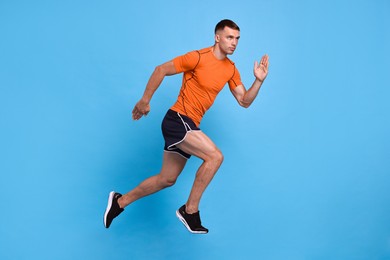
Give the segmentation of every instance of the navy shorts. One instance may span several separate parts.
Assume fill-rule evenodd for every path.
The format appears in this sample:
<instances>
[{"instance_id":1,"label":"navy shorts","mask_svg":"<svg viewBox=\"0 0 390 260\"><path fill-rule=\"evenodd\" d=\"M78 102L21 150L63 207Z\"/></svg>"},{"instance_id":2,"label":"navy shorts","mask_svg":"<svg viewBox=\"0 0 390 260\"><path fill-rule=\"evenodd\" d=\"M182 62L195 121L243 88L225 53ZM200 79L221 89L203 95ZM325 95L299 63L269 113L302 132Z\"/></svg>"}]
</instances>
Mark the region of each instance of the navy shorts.
<instances>
[{"instance_id":1,"label":"navy shorts","mask_svg":"<svg viewBox=\"0 0 390 260\"><path fill-rule=\"evenodd\" d=\"M175 146L180 143L185 139L187 132L194 131L198 131L200 130L190 118L175 111L169 109L166 114L162 122L161 126L163 135L165 142L164 150L170 152L174 152L179 154L188 159L192 156L186 153Z\"/></svg>"}]
</instances>

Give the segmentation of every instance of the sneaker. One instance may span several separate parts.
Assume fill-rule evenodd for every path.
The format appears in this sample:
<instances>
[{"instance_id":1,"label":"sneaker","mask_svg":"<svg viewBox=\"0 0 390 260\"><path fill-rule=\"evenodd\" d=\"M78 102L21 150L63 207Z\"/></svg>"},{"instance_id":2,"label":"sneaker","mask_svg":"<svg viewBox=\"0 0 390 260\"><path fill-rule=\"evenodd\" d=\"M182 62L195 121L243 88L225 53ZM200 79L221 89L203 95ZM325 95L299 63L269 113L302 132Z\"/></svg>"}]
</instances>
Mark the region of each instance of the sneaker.
<instances>
[{"instance_id":1,"label":"sneaker","mask_svg":"<svg viewBox=\"0 0 390 260\"><path fill-rule=\"evenodd\" d=\"M208 229L202 226L200 218L199 211L195 213L191 214L186 213L185 209L185 204L176 211L176 214L179 219L191 233L198 234L204 234L208 233Z\"/></svg>"},{"instance_id":2,"label":"sneaker","mask_svg":"<svg viewBox=\"0 0 390 260\"><path fill-rule=\"evenodd\" d=\"M104 216L104 226L107 228L109 228L114 218L124 211L124 209L119 207L118 200L121 196L122 198L122 195L113 191L111 192L110 193L108 199L108 203Z\"/></svg>"}]
</instances>

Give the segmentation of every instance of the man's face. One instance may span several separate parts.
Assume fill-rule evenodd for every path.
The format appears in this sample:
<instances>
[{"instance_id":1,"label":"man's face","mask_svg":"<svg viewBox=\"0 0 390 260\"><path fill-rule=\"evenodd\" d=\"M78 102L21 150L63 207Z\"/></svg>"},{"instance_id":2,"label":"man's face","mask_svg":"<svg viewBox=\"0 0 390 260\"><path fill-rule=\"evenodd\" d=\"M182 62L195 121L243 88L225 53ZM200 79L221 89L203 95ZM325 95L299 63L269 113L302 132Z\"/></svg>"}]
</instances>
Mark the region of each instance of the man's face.
<instances>
[{"instance_id":1,"label":"man's face","mask_svg":"<svg viewBox=\"0 0 390 260\"><path fill-rule=\"evenodd\" d=\"M233 54L237 46L239 38L240 38L240 33L239 31L225 26L226 27L222 30L217 31L215 38L215 41L219 44L219 48L227 55L229 55Z\"/></svg>"}]
</instances>

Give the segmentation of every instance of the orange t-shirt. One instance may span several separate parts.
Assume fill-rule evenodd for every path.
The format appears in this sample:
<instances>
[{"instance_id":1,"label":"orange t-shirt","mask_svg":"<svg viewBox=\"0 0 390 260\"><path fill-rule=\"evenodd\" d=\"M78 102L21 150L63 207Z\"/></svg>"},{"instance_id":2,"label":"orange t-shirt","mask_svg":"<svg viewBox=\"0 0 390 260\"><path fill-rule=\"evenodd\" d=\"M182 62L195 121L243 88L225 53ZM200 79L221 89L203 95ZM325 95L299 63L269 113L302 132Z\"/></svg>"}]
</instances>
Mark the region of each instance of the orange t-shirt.
<instances>
[{"instance_id":1,"label":"orange t-shirt","mask_svg":"<svg viewBox=\"0 0 390 260\"><path fill-rule=\"evenodd\" d=\"M230 59L226 58L222 60L218 60L214 55L212 51L212 46L198 51L193 51L181 56L174 58L173 62L177 73L184 72L182 86L177 101L171 108L173 110L187 116L192 119L198 127L205 113L212 105L218 93L222 90L226 83L228 83L231 90L240 85L242 85L240 75L234 64Z\"/></svg>"}]
</instances>

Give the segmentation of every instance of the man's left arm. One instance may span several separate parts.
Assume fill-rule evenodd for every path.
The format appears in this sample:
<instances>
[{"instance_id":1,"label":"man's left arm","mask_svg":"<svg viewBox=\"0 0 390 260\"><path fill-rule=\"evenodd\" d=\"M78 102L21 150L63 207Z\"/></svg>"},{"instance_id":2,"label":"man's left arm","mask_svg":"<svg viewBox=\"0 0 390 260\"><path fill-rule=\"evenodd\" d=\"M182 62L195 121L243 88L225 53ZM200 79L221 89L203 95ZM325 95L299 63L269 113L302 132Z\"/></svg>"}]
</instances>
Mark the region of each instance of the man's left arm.
<instances>
[{"instance_id":1,"label":"man's left arm","mask_svg":"<svg viewBox=\"0 0 390 260\"><path fill-rule=\"evenodd\" d=\"M240 106L247 108L250 106L255 99L268 73L269 59L268 55L264 55L259 63L256 61L254 65L254 72L255 80L250 88L247 91L243 85L240 85L231 90L232 93L236 99Z\"/></svg>"}]
</instances>

